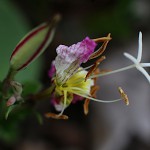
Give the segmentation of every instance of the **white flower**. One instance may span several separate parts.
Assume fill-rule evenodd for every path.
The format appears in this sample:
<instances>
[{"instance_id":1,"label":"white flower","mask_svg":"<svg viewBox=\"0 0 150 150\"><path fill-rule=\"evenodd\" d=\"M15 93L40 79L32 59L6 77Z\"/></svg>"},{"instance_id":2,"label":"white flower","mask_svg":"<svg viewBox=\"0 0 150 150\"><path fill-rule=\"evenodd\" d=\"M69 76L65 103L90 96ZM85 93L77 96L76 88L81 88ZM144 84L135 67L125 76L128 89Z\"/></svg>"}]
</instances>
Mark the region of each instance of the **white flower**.
<instances>
[{"instance_id":1,"label":"white flower","mask_svg":"<svg viewBox=\"0 0 150 150\"><path fill-rule=\"evenodd\" d=\"M125 57L126 57L132 61L135 65L136 68L141 72L142 72L142 74L146 77L150 84L150 76L144 68L145 67L150 67L150 63L141 63L142 55L142 34L143 33L139 32L139 42L138 53L137 58L134 57L128 53L124 53Z\"/></svg>"}]
</instances>

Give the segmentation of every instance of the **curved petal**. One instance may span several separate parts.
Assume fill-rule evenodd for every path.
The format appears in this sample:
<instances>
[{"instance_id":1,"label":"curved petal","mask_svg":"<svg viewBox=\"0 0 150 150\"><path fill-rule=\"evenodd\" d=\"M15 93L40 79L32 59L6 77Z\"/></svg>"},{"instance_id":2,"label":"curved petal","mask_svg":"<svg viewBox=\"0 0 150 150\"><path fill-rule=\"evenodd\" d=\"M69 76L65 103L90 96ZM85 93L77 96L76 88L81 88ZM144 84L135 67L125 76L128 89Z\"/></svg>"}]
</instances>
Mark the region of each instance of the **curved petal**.
<instances>
[{"instance_id":1,"label":"curved petal","mask_svg":"<svg viewBox=\"0 0 150 150\"><path fill-rule=\"evenodd\" d=\"M141 66L144 67L150 67L150 63L141 63Z\"/></svg>"},{"instance_id":2,"label":"curved petal","mask_svg":"<svg viewBox=\"0 0 150 150\"><path fill-rule=\"evenodd\" d=\"M137 64L139 62L135 59L137 58L135 58L131 55L128 53L124 53L124 56L131 60L134 64Z\"/></svg>"},{"instance_id":3,"label":"curved petal","mask_svg":"<svg viewBox=\"0 0 150 150\"><path fill-rule=\"evenodd\" d=\"M140 66L136 66L136 67L147 79L150 84L150 76L144 68L143 68L139 65Z\"/></svg>"},{"instance_id":4,"label":"curved petal","mask_svg":"<svg viewBox=\"0 0 150 150\"><path fill-rule=\"evenodd\" d=\"M139 45L138 50L137 61L140 62L142 57L142 32L139 32L139 43L138 41Z\"/></svg>"}]
</instances>

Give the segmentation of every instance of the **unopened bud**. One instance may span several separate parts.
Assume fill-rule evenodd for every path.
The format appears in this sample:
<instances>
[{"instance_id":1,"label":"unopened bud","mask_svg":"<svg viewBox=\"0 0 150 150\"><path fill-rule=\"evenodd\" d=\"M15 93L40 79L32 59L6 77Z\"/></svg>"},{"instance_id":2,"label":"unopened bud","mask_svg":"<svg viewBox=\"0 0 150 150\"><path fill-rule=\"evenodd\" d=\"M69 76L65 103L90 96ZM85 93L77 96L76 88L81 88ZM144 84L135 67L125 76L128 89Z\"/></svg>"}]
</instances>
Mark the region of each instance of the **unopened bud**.
<instances>
[{"instance_id":1,"label":"unopened bud","mask_svg":"<svg viewBox=\"0 0 150 150\"><path fill-rule=\"evenodd\" d=\"M57 14L52 20L52 21L48 23L44 23L34 29L25 36L18 44L14 50L11 56L10 61L11 69L14 70L18 71L24 68L30 64L33 61L47 48L51 41L52 41L56 24L59 21L60 17L59 18Z\"/></svg>"}]
</instances>

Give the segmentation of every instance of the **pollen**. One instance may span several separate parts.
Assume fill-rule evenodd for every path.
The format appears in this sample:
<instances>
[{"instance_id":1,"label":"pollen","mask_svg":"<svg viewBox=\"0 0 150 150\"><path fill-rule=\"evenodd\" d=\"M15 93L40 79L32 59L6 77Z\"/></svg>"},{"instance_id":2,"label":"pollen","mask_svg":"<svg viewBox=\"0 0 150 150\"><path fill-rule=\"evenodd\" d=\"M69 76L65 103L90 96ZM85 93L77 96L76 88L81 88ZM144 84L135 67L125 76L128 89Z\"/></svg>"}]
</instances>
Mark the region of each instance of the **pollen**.
<instances>
[{"instance_id":1,"label":"pollen","mask_svg":"<svg viewBox=\"0 0 150 150\"><path fill-rule=\"evenodd\" d=\"M123 99L126 105L129 105L129 100L127 94L125 94L125 93L121 87L118 87L118 89L122 99Z\"/></svg>"}]
</instances>

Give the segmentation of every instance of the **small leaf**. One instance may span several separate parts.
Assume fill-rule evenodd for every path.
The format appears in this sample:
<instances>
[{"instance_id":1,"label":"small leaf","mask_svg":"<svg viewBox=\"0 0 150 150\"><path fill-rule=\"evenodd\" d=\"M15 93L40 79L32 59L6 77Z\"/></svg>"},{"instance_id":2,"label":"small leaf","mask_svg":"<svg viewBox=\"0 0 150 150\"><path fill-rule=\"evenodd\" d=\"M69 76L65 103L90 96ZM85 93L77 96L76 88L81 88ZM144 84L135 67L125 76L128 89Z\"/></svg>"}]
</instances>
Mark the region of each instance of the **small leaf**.
<instances>
[{"instance_id":1,"label":"small leaf","mask_svg":"<svg viewBox=\"0 0 150 150\"><path fill-rule=\"evenodd\" d=\"M7 120L10 113L15 107L15 105L11 105L13 106L9 106L7 110L5 116L6 121Z\"/></svg>"},{"instance_id":2,"label":"small leaf","mask_svg":"<svg viewBox=\"0 0 150 150\"><path fill-rule=\"evenodd\" d=\"M27 34L18 44L14 50L11 56L10 61L11 69L18 71L24 68L28 65L44 52L44 51L48 46L52 40L53 39L56 23L59 21L60 17L61 16L57 15L56 14L50 23L44 23L40 25Z\"/></svg>"}]
</instances>

